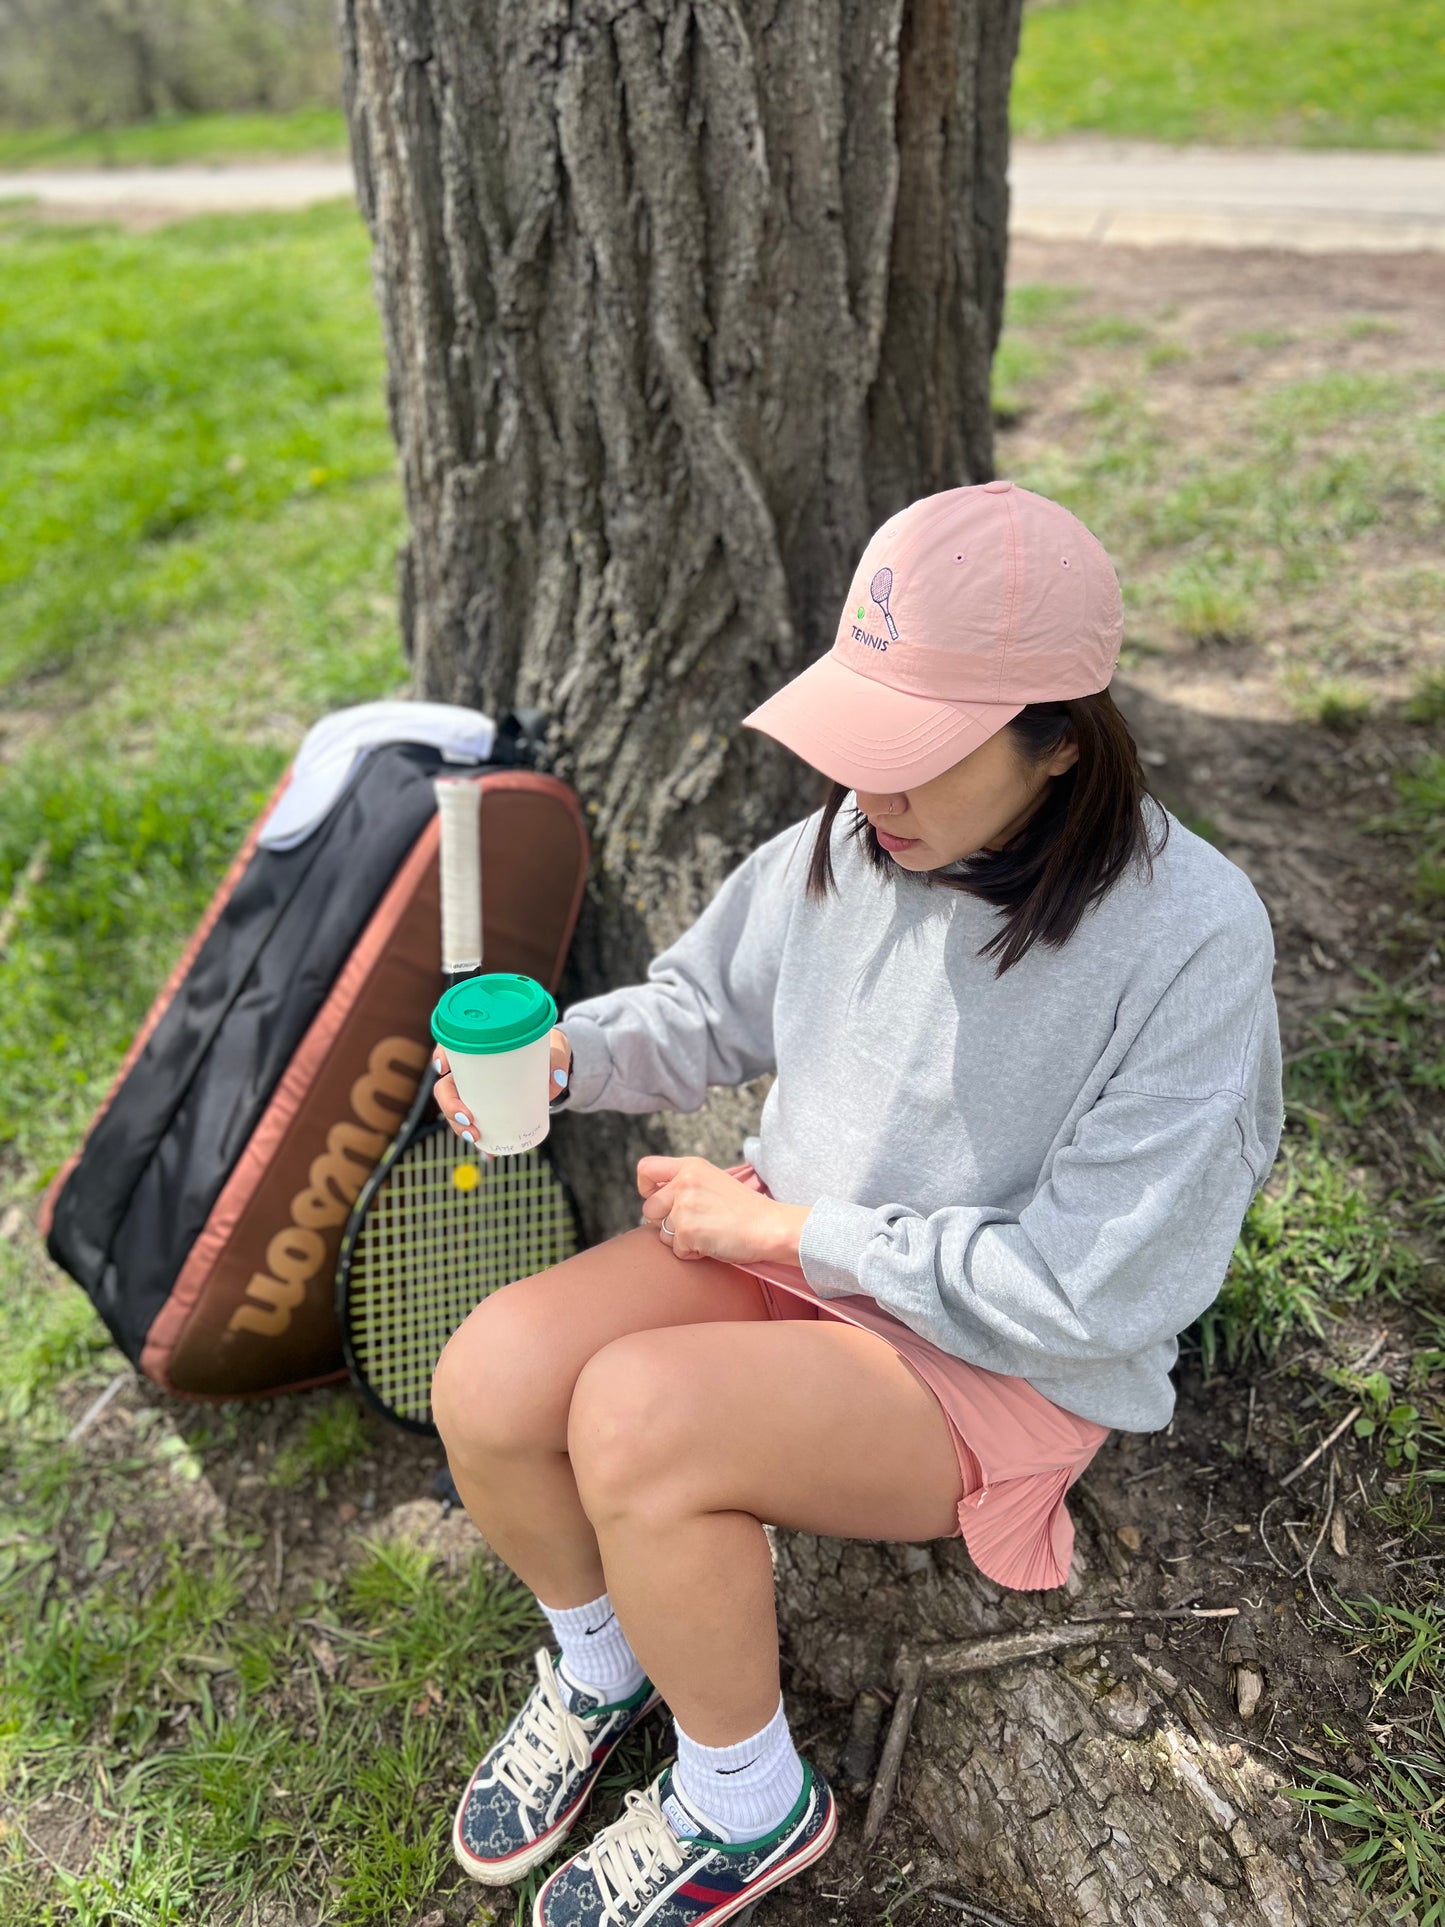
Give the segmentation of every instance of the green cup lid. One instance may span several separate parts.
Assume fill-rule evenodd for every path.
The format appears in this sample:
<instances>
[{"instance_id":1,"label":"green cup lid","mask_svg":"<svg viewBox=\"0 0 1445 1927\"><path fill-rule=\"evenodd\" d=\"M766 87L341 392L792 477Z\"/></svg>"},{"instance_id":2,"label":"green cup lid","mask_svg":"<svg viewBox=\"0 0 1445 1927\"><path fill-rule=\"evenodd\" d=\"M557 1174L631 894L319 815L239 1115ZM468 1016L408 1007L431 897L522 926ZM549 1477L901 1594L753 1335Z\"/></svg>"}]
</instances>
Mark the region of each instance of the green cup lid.
<instances>
[{"instance_id":1,"label":"green cup lid","mask_svg":"<svg viewBox=\"0 0 1445 1927\"><path fill-rule=\"evenodd\" d=\"M524 1047L547 1034L557 1021L557 1005L544 988L526 975L502 974L478 975L448 987L432 1013L432 1035L444 1048L467 1054L497 1054Z\"/></svg>"}]
</instances>

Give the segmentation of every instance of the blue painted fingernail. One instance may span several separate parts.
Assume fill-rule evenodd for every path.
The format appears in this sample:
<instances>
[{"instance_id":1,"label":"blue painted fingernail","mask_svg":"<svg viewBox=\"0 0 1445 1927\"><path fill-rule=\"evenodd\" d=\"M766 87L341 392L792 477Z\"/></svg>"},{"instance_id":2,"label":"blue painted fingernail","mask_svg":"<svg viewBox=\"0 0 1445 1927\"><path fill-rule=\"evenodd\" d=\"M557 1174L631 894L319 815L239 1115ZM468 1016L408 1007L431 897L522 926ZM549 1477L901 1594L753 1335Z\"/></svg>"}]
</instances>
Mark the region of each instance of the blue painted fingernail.
<instances>
[{"instance_id":1,"label":"blue painted fingernail","mask_svg":"<svg viewBox=\"0 0 1445 1927\"><path fill-rule=\"evenodd\" d=\"M475 1142L473 1134L470 1130L464 1130L461 1135L464 1141L470 1144Z\"/></svg>"},{"instance_id":2,"label":"blue painted fingernail","mask_svg":"<svg viewBox=\"0 0 1445 1927\"><path fill-rule=\"evenodd\" d=\"M566 1070L558 1068L553 1074L553 1080L559 1087L565 1087L568 1081L568 1076Z\"/></svg>"},{"instance_id":3,"label":"blue painted fingernail","mask_svg":"<svg viewBox=\"0 0 1445 1927\"><path fill-rule=\"evenodd\" d=\"M465 1111L458 1111L453 1114L456 1121L464 1125L470 1125L472 1121L469 1116Z\"/></svg>"}]
</instances>

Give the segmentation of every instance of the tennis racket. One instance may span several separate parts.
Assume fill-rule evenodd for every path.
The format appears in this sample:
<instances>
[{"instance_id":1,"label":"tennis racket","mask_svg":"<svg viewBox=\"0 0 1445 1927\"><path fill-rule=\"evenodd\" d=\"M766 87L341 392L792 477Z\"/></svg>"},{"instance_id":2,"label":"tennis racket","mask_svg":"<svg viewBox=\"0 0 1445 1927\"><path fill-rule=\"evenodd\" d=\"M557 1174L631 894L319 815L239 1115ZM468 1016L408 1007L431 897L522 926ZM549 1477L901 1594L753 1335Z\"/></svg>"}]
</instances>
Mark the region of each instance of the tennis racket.
<instances>
[{"instance_id":1,"label":"tennis racket","mask_svg":"<svg viewBox=\"0 0 1445 1927\"><path fill-rule=\"evenodd\" d=\"M344 1232L337 1269L337 1308L345 1358L357 1387L375 1410L405 1430L435 1436L429 1394L436 1361L452 1333L482 1298L504 1285L560 1262L580 1247L575 1207L542 1146L511 1158L485 1159L476 1147L458 1140L438 1111L434 1094L438 1073L429 1062L410 1112L356 1200ZM439 816L443 972L448 984L477 973L482 962L479 785L469 779L436 779Z\"/></svg>"}]
</instances>

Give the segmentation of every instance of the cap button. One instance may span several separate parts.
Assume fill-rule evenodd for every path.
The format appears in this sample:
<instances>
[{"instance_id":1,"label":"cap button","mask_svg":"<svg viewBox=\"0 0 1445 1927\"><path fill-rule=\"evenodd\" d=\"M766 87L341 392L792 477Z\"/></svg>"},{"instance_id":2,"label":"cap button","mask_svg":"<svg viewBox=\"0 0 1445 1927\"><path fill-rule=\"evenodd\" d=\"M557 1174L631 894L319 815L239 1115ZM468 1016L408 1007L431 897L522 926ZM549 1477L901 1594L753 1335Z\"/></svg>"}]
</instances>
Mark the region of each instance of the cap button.
<instances>
[{"instance_id":1,"label":"cap button","mask_svg":"<svg viewBox=\"0 0 1445 1927\"><path fill-rule=\"evenodd\" d=\"M984 492L997 493L1009 492L1013 487L1013 483L1006 479L997 479L983 485Z\"/></svg>"}]
</instances>

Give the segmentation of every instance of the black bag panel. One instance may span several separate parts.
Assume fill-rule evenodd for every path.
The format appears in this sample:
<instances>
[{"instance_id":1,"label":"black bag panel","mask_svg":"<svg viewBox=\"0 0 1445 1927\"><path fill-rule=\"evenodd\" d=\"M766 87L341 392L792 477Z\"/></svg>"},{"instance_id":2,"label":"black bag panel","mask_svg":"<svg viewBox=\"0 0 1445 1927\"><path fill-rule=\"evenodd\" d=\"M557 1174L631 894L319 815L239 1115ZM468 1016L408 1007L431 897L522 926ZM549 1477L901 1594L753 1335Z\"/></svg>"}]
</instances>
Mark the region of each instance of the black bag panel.
<instances>
[{"instance_id":1,"label":"black bag panel","mask_svg":"<svg viewBox=\"0 0 1445 1927\"><path fill-rule=\"evenodd\" d=\"M287 852L257 848L181 985L104 1115L98 1120L57 1200L48 1242L49 1254L86 1289L122 1351L133 1361L297 1048L406 856L437 811L432 778L446 768L474 774L482 765L450 765L429 745L391 744L372 749L327 817L304 843Z\"/></svg>"}]
</instances>

